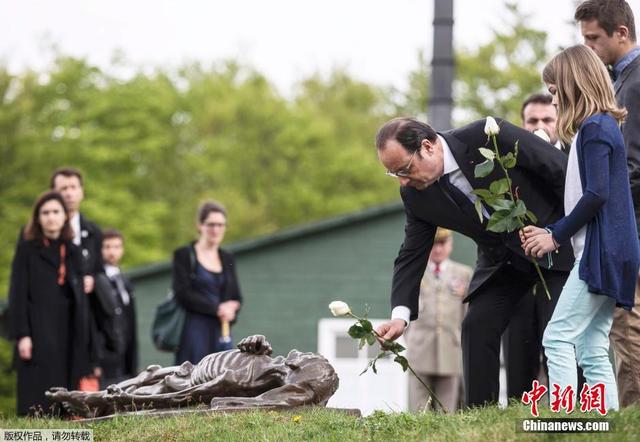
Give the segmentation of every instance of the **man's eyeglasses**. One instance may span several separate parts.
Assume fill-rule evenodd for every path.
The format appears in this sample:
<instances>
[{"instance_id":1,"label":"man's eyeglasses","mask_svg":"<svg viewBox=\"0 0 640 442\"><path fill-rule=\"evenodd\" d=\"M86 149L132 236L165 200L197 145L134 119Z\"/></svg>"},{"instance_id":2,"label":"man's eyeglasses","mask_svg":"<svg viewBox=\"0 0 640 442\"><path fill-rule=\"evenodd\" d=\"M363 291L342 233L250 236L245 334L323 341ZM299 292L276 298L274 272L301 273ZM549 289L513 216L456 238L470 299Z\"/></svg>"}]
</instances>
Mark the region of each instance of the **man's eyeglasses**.
<instances>
[{"instance_id":1,"label":"man's eyeglasses","mask_svg":"<svg viewBox=\"0 0 640 442\"><path fill-rule=\"evenodd\" d=\"M420 149L416 149L413 153L407 165L394 172L387 170L385 174L388 176L395 178L409 177L411 173L411 166L416 154Z\"/></svg>"}]
</instances>

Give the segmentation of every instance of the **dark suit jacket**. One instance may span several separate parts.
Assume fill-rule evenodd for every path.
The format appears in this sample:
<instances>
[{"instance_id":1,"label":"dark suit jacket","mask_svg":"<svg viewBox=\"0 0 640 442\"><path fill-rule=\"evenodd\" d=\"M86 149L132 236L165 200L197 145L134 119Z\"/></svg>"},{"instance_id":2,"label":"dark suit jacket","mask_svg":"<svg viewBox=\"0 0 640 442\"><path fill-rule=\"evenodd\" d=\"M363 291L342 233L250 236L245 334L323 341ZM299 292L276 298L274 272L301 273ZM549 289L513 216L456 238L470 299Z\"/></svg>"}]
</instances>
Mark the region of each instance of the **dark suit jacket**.
<instances>
[{"instance_id":1,"label":"dark suit jacket","mask_svg":"<svg viewBox=\"0 0 640 442\"><path fill-rule=\"evenodd\" d=\"M400 305L410 307L412 320L417 318L420 281L424 272L438 226L454 230L474 240L478 246L478 258L475 271L469 289L467 300L497 271L507 263L529 273L533 268L521 247L517 232L499 234L486 231L486 220L482 225L470 201L461 207L437 182L422 190L401 186L401 195L404 203L406 216L405 238L395 261L391 300L392 308ZM498 120L501 129L497 138L501 155L513 151L515 142L519 142L519 152L516 167L509 170L514 188L530 210L538 217L538 226L546 226L564 216L563 201L567 156L532 133L504 121ZM488 177L474 178L474 167L485 160L477 148L489 145L484 130L485 120L480 120L461 128L442 133L463 174L474 189L488 188L491 182L505 177L497 164L494 170ZM574 261L573 252L570 246L563 246L553 257L553 270L569 271ZM542 268L546 268L549 261L545 258L538 261Z\"/></svg>"},{"instance_id":2,"label":"dark suit jacket","mask_svg":"<svg viewBox=\"0 0 640 442\"><path fill-rule=\"evenodd\" d=\"M615 92L619 105L624 106L628 112L626 119L622 126L622 130L625 143L630 182L633 202L634 201L636 222L640 230L640 56L638 56L622 71L619 77L614 84Z\"/></svg>"},{"instance_id":3,"label":"dark suit jacket","mask_svg":"<svg viewBox=\"0 0 640 442\"><path fill-rule=\"evenodd\" d=\"M133 376L137 374L138 355L137 332L135 306L134 289L126 275L121 274L126 289L130 297L129 305L124 305L115 282L109 279L103 271L96 275L95 288L95 298L98 306L94 310L98 327L101 333L102 359L102 367L106 369L110 366L116 365L121 367L127 376Z\"/></svg>"},{"instance_id":4,"label":"dark suit jacket","mask_svg":"<svg viewBox=\"0 0 640 442\"><path fill-rule=\"evenodd\" d=\"M205 296L194 290L192 281L195 270L191 268L191 260L189 254L194 253L193 244L179 248L174 251L173 259L172 272L173 290L177 301L188 311L216 317L218 305L210 300ZM219 253L222 263L224 279L224 284L221 301L236 300L242 303L242 299L236 271L235 259L232 254L220 248Z\"/></svg>"},{"instance_id":5,"label":"dark suit jacket","mask_svg":"<svg viewBox=\"0 0 640 442\"><path fill-rule=\"evenodd\" d=\"M102 242L102 234L100 229L97 225L90 221L80 212L81 243L80 246L82 254L82 264L84 273L90 275L95 275L102 271L103 265L101 252Z\"/></svg>"}]
</instances>

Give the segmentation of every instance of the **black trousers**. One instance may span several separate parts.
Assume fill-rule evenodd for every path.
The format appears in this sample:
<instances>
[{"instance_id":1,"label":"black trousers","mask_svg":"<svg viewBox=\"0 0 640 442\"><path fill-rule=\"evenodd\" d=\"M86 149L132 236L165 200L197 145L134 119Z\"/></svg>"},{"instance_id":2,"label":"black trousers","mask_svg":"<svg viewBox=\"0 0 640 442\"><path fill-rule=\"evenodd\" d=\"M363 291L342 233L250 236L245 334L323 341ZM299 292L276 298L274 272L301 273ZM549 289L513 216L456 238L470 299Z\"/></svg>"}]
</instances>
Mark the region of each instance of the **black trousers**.
<instances>
[{"instance_id":1,"label":"black trousers","mask_svg":"<svg viewBox=\"0 0 640 442\"><path fill-rule=\"evenodd\" d=\"M500 362L499 358L501 337L523 296L532 296L531 291L539 279L533 267L530 272L525 272L506 263L470 298L468 311L462 324L463 371L465 387L465 397L467 406L472 407L498 402ZM542 331L546 327L569 272L551 271L542 270L553 301L548 313L541 320ZM535 296L542 296L546 300L546 295L543 289Z\"/></svg>"}]
</instances>

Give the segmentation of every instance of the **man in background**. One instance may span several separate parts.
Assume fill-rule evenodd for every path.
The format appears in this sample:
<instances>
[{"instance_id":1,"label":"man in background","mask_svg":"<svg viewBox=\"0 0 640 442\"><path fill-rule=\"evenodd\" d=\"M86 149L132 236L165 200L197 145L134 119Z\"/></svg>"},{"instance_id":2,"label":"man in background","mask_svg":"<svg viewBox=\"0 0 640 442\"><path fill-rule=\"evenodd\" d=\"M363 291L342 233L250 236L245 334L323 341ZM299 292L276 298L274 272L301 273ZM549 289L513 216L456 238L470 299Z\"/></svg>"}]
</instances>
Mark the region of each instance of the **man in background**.
<instances>
[{"instance_id":1,"label":"man in background","mask_svg":"<svg viewBox=\"0 0 640 442\"><path fill-rule=\"evenodd\" d=\"M96 275L95 293L99 304L98 325L104 337L104 346L100 362L103 372L100 388L104 390L107 386L137 376L137 333L135 317L135 308L132 285L120 269L120 262L124 254L124 237L120 231L113 229L108 229L103 232L101 253L104 264L103 271Z\"/></svg>"},{"instance_id":2,"label":"man in background","mask_svg":"<svg viewBox=\"0 0 640 442\"><path fill-rule=\"evenodd\" d=\"M507 382L507 398L521 400L522 394L532 388L532 382L537 379L542 382L540 377L542 366L542 339L544 331L544 327L549 321L559 297L559 293L551 293L552 297L549 301L540 284L536 284L533 290L523 296L517 305L509 324L502 337L503 351ZM556 133L557 109L552 103L552 95L541 93L530 95L524 102L521 109L522 127L527 130L536 134L563 152L563 146Z\"/></svg>"},{"instance_id":3,"label":"man in background","mask_svg":"<svg viewBox=\"0 0 640 442\"><path fill-rule=\"evenodd\" d=\"M453 238L450 230L439 228L436 233L426 270L420 284L419 311L418 319L412 322L406 330L407 356L410 364L422 381L434 391L448 412L455 412L458 404L462 372L461 326L466 308L462 302L466 295L473 272L472 268L448 259L453 250ZM429 394L425 387L413 376L409 376L409 405L411 411L419 411L431 408L435 409L435 403L431 402L429 407Z\"/></svg>"},{"instance_id":4,"label":"man in background","mask_svg":"<svg viewBox=\"0 0 640 442\"><path fill-rule=\"evenodd\" d=\"M84 198L83 178L81 172L77 169L69 167L63 167L54 171L50 179L50 189L61 194L68 210L69 220L74 233L73 243L81 249L84 290L90 298L90 302L93 315L91 322L91 333L92 347L97 353L92 356L96 365L101 356L99 352L101 346L96 328L96 300L94 295L95 277L102 267L101 249L102 235L98 226L86 218L80 211L80 205ZM102 372L100 367L96 366L93 377L81 378L79 389L85 391L96 391L99 387L99 379Z\"/></svg>"}]
</instances>

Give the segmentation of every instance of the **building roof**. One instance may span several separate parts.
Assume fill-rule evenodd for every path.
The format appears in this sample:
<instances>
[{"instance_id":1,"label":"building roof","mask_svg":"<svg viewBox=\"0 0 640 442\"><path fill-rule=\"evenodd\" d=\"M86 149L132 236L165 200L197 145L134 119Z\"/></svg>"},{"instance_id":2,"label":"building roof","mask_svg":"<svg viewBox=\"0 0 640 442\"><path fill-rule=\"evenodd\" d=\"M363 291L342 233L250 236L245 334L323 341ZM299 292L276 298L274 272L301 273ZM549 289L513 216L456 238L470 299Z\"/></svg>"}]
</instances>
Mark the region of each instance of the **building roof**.
<instances>
[{"instance_id":1,"label":"building roof","mask_svg":"<svg viewBox=\"0 0 640 442\"><path fill-rule=\"evenodd\" d=\"M401 212L403 208L402 202L395 202L369 208L356 212L350 213L327 219L283 229L274 233L226 245L225 249L235 254L240 254L302 238L345 226L359 223L386 216L390 214ZM171 261L167 261L136 267L126 273L133 279L171 271Z\"/></svg>"}]
</instances>

